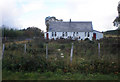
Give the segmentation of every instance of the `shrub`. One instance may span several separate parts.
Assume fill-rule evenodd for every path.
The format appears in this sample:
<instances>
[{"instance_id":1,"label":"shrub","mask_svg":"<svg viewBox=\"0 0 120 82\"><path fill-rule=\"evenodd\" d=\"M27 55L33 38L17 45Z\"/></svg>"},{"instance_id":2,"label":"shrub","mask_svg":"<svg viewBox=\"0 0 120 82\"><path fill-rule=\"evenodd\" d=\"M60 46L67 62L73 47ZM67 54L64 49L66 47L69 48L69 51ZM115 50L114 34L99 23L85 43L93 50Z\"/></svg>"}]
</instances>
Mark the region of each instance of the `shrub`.
<instances>
[{"instance_id":1,"label":"shrub","mask_svg":"<svg viewBox=\"0 0 120 82\"><path fill-rule=\"evenodd\" d=\"M85 41L90 41L89 38L85 38Z\"/></svg>"},{"instance_id":2,"label":"shrub","mask_svg":"<svg viewBox=\"0 0 120 82\"><path fill-rule=\"evenodd\" d=\"M10 49L13 50L17 49L18 47L16 43L13 43L11 47L10 45Z\"/></svg>"},{"instance_id":3,"label":"shrub","mask_svg":"<svg viewBox=\"0 0 120 82\"><path fill-rule=\"evenodd\" d=\"M39 48L44 48L44 44L40 42L38 45Z\"/></svg>"},{"instance_id":4,"label":"shrub","mask_svg":"<svg viewBox=\"0 0 120 82\"><path fill-rule=\"evenodd\" d=\"M111 41L104 39L106 40L98 41L89 42L87 41L79 41L81 42L76 41L72 41L70 42L74 42L74 53L72 54L76 54L73 57L73 61L72 65L70 65L69 58L71 46L71 43L67 43L67 40L61 40L67 44L63 43L61 45L57 45L59 42L54 41L49 43L48 45L51 44L48 47L48 54L50 54L48 58L46 61L45 56L45 50L43 42L37 43L27 43L32 45L27 46L27 53L24 54L23 51L21 52L20 50L24 50L24 45L22 44L18 44L10 45L5 48L7 48L4 53L3 64L2 64L3 69L6 69L14 71L28 71L33 72L31 71L45 72L47 71L61 73L66 73L70 72L73 73L77 72L86 73L105 73L103 74L110 73L117 73L119 72L118 68L119 69L117 58L117 53L116 49L114 52L113 50L117 48L117 44L110 44ZM101 51L101 57L102 58L98 59L97 51L98 49L97 45L99 41L101 44L101 49L104 49L102 50ZM57 60L54 60L54 54L61 54L59 53L64 53L65 58L57 58ZM58 52L57 52L57 48L65 49ZM82 56L84 60L80 60ZM53 58L49 58L51 55L52 57ZM36 42L38 42L37 39ZM115 53L116 55L114 55ZM108 43L105 43L106 42Z\"/></svg>"},{"instance_id":5,"label":"shrub","mask_svg":"<svg viewBox=\"0 0 120 82\"><path fill-rule=\"evenodd\" d=\"M60 49L64 49L65 47L65 45L61 45L60 48Z\"/></svg>"},{"instance_id":6,"label":"shrub","mask_svg":"<svg viewBox=\"0 0 120 82\"><path fill-rule=\"evenodd\" d=\"M53 75L53 72L49 72L51 71L45 73L46 78L47 77L49 77Z\"/></svg>"},{"instance_id":7,"label":"shrub","mask_svg":"<svg viewBox=\"0 0 120 82\"><path fill-rule=\"evenodd\" d=\"M56 69L56 73L60 74L64 74L63 73L62 69Z\"/></svg>"}]
</instances>

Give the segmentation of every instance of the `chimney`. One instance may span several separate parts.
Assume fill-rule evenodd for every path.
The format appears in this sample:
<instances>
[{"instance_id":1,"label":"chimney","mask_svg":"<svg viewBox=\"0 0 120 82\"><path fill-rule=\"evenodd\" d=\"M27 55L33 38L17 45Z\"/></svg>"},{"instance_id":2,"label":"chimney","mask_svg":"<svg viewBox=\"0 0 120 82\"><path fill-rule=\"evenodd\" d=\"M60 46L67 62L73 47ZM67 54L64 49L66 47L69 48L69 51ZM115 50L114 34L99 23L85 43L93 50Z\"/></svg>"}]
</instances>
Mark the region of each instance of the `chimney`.
<instances>
[{"instance_id":1,"label":"chimney","mask_svg":"<svg viewBox=\"0 0 120 82\"><path fill-rule=\"evenodd\" d=\"M71 24L71 20L70 18L70 22Z\"/></svg>"}]
</instances>

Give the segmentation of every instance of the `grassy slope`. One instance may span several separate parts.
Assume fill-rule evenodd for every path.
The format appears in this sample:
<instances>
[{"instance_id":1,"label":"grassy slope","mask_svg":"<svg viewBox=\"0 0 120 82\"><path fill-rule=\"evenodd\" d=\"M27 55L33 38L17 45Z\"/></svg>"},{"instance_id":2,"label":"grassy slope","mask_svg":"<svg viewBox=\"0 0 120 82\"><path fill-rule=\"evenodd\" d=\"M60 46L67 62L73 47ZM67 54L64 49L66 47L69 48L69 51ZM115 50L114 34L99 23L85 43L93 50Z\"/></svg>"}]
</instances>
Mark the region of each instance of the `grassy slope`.
<instances>
[{"instance_id":1,"label":"grassy slope","mask_svg":"<svg viewBox=\"0 0 120 82\"><path fill-rule=\"evenodd\" d=\"M118 76L116 74L99 74L99 73L89 74L89 73L85 74L83 73L81 74L81 73L75 73L73 74L68 72L68 73L63 74L63 73L57 73L56 72L54 73L54 72L44 72L44 73L39 73L39 72L31 72L31 73L30 72L15 72L15 71L13 72L12 71L8 71L8 70L3 69L3 77L2 78L3 78L3 80L20 80L21 79L21 80L24 80L25 79L25 80L59 80L60 79L60 80L117 80L118 79ZM74 64L80 61L81 59L81 57L84 58L86 61L87 59L92 60L95 59L96 56L94 56L95 54L97 54L97 43L94 43L94 46L92 47L91 46L93 45L92 43L84 42L83 40L82 43L81 42L78 42L78 43L74 44L74 58L73 58L73 62ZM49 49L50 49L50 55L49 55L49 59L51 55L53 57L54 54L55 54L55 52L59 54L62 52L63 53L65 54L65 56L69 55L70 54L70 49L71 49L71 43L58 43L54 41L49 43L48 47L49 46ZM111 56L109 53L111 53L111 50L113 52L113 49L112 48L113 48L112 46L108 46L108 44L105 45L104 46L102 46L102 43L106 43L107 42L107 43L110 43L113 42L114 39L111 40L110 38L109 40L105 40L105 42L102 41L100 41L101 42L101 49L105 48L104 51L101 52L101 55L103 53L104 56L105 56L105 58L107 58L107 60L110 60L110 61L118 61L116 60L117 57L116 57L116 55L113 55L113 54L116 54L116 52L113 53ZM20 47L19 52L18 49L17 49L19 46L16 48L12 50L8 50L11 49L8 47L8 48L5 53L6 53L6 56L7 54L9 55L10 53L14 55L16 55L17 54L17 58L18 56L21 55L24 48ZM33 42L31 47L27 45L27 47L29 49L31 48L33 50L33 49L39 49L40 45L38 46L38 44L36 43L40 41L34 42ZM65 47L64 49L61 49L61 52L60 53L58 53L58 51L57 50L58 48L63 48L63 46L60 45L64 45ZM37 54L40 54L41 52L39 51L39 52L33 51L33 52L36 52ZM85 50L86 49L86 55L83 55ZM87 54L94 54L94 55L91 55L91 56L90 55L87 55ZM69 61L69 56L65 58L68 58ZM114 45L115 49L117 48ZM32 53L28 53L28 54L32 54ZM45 53L41 53L45 55ZM77 52L78 51L80 50L80 52ZM45 45L44 45L44 48L45 48ZM21 44L23 46L23 44ZM84 47L86 45L86 47ZM89 49L88 47L90 47ZM86 49L87 47L88 49ZM76 62L76 60L78 61ZM114 42L115 43L116 41ZM92 44L92 45L89 44ZM108 57L107 54L108 54ZM102 47L104 47L102 48ZM107 50L107 49L109 49ZM95 52L93 53L93 52ZM20 53L18 54L18 53ZM77 58L75 59L75 58ZM31 44L31 43L30 43ZM79 45L78 45L79 44ZM36 45L37 45L37 46ZM14 47L13 48L14 48ZM115 50L114 50L115 51ZM90 52L91 51L91 52ZM53 52L54 52L54 53ZM77 52L77 53L76 53ZM104 53L103 52L104 52ZM24 54L23 54L24 55ZM104 59L104 58L103 58ZM105 59L106 60L106 59ZM8 61L8 60L7 60Z\"/></svg>"},{"instance_id":2,"label":"grassy slope","mask_svg":"<svg viewBox=\"0 0 120 82\"><path fill-rule=\"evenodd\" d=\"M73 74L69 73L64 74L49 72L42 73L34 72L29 73L31 72L24 73L26 72L14 72L3 70L3 74L2 79L5 80L118 80L118 75L112 74L108 74L110 75L104 74L105 75L97 73L95 74L83 74L77 73Z\"/></svg>"},{"instance_id":3,"label":"grassy slope","mask_svg":"<svg viewBox=\"0 0 120 82\"><path fill-rule=\"evenodd\" d=\"M105 37L120 37L120 30L109 30L111 31L107 31L103 33Z\"/></svg>"},{"instance_id":4,"label":"grassy slope","mask_svg":"<svg viewBox=\"0 0 120 82\"><path fill-rule=\"evenodd\" d=\"M119 34L120 30L110 30L105 32L104 33L104 34L108 34L117 35Z\"/></svg>"}]
</instances>

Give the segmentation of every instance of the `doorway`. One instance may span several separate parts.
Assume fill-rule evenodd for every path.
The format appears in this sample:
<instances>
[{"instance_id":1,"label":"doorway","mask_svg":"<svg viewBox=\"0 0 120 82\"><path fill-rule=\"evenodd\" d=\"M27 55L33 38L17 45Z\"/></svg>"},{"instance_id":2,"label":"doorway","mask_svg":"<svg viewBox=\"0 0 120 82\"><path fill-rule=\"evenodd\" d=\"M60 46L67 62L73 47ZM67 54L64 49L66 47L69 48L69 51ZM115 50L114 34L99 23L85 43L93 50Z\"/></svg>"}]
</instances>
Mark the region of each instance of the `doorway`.
<instances>
[{"instance_id":1,"label":"doorway","mask_svg":"<svg viewBox=\"0 0 120 82\"><path fill-rule=\"evenodd\" d=\"M93 37L96 41L96 33L93 33Z\"/></svg>"}]
</instances>

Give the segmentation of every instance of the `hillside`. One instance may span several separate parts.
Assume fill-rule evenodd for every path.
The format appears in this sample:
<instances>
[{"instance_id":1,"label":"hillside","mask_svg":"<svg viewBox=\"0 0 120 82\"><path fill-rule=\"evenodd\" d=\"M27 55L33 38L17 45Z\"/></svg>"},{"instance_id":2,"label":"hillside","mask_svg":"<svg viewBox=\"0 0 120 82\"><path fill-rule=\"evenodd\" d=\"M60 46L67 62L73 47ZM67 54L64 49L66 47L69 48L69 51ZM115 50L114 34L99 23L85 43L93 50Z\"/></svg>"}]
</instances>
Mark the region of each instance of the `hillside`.
<instances>
[{"instance_id":1,"label":"hillside","mask_svg":"<svg viewBox=\"0 0 120 82\"><path fill-rule=\"evenodd\" d=\"M103 33L105 34L116 35L120 35L120 29L118 30L110 30Z\"/></svg>"},{"instance_id":2,"label":"hillside","mask_svg":"<svg viewBox=\"0 0 120 82\"><path fill-rule=\"evenodd\" d=\"M120 37L120 29L116 29L118 30L110 30L103 33L104 35L104 37Z\"/></svg>"},{"instance_id":3,"label":"hillside","mask_svg":"<svg viewBox=\"0 0 120 82\"><path fill-rule=\"evenodd\" d=\"M34 38L39 38L43 39L43 34L44 32L40 29L36 27L29 27L26 29L20 29L22 30L14 29L11 28L10 30L8 27L3 27L2 30L2 36L3 38L2 39L3 43L6 42L21 41L26 40L30 40Z\"/></svg>"},{"instance_id":4,"label":"hillside","mask_svg":"<svg viewBox=\"0 0 120 82\"><path fill-rule=\"evenodd\" d=\"M104 38L98 41L97 40L93 41L86 40L86 41L80 40L82 41L64 40L65 39L57 40L52 40L50 41L42 40L39 38L35 38L37 39L34 39L30 42L26 42L26 50L24 46L25 43L21 43L5 44L5 47L4 54L2 62L3 78L5 80L25 80L43 80L47 79L48 80L76 80L74 79L83 80L117 80L118 78L117 74L118 75L120 74L118 68L119 70L118 58L119 60L118 54L120 54L120 52L118 49L120 48L120 44L118 42L119 39L113 38ZM73 57L70 56L71 52L72 43L74 43L73 48ZM100 43L100 54L98 54L98 43ZM46 51L48 51L48 54L46 56ZM47 44L48 46L48 50L46 48ZM72 61L71 60L72 57Z\"/></svg>"}]
</instances>

